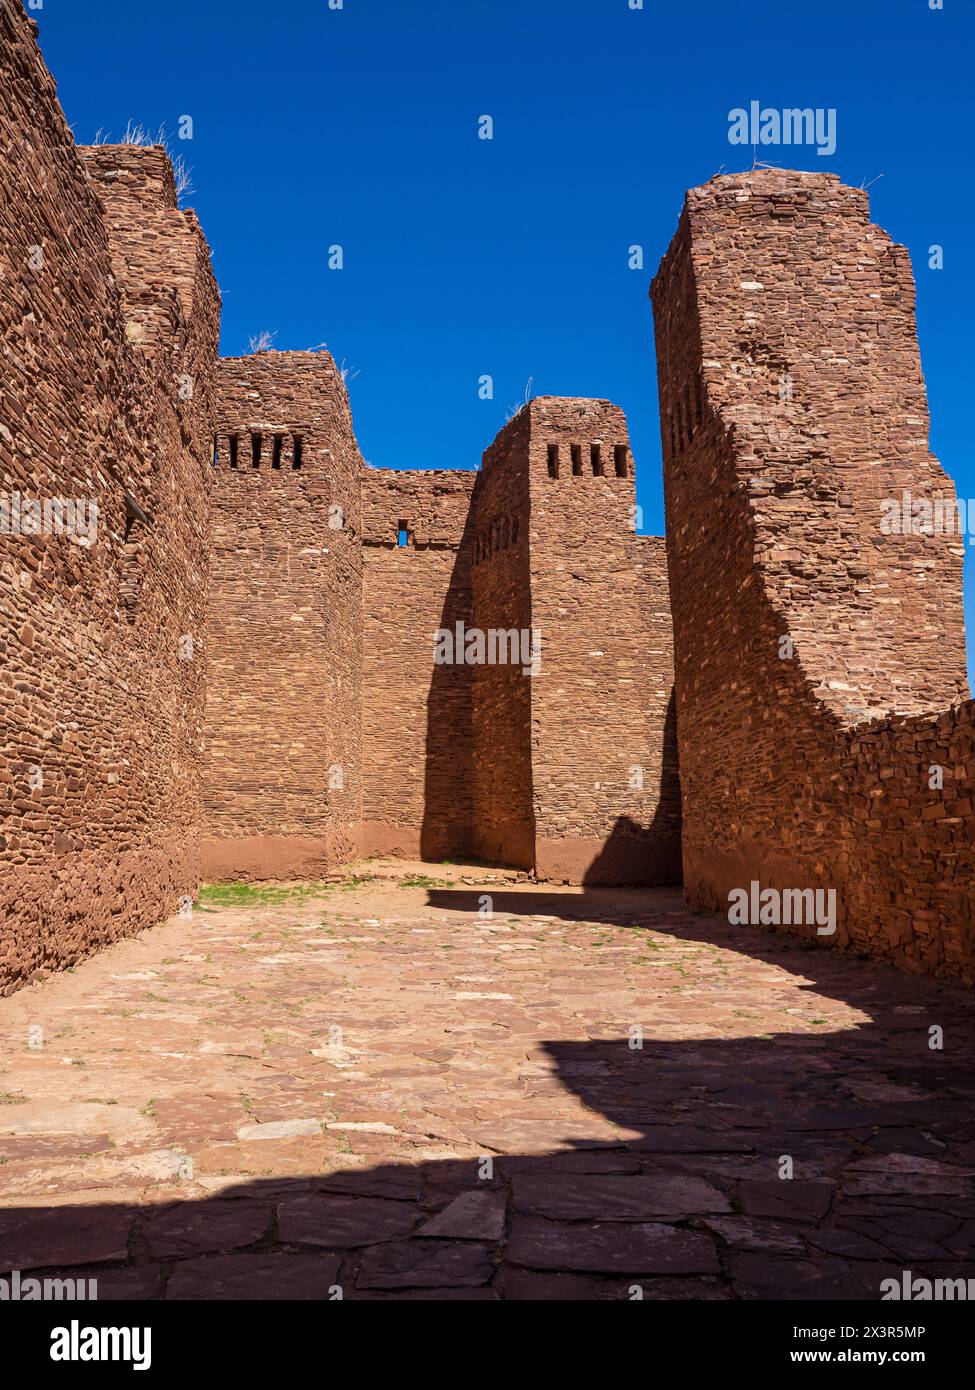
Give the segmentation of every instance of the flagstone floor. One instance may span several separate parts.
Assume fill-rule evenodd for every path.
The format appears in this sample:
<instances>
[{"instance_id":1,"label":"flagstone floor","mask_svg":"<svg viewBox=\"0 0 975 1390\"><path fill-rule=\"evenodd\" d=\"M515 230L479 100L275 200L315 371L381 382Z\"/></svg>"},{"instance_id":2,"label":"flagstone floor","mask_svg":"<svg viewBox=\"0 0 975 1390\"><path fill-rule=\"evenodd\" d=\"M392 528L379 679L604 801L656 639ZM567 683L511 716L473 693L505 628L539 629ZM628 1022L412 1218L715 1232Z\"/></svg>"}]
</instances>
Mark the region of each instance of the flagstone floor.
<instances>
[{"instance_id":1,"label":"flagstone floor","mask_svg":"<svg viewBox=\"0 0 975 1390\"><path fill-rule=\"evenodd\" d=\"M97 1278L100 1299L371 1298L485 1299L879 1298L883 1279L975 1277L975 1009L970 995L950 985L689 911L674 891L550 890L472 868L366 864L355 878L310 895L285 889L227 905L206 898L189 920L173 920L0 1002L0 1270Z\"/></svg>"}]
</instances>

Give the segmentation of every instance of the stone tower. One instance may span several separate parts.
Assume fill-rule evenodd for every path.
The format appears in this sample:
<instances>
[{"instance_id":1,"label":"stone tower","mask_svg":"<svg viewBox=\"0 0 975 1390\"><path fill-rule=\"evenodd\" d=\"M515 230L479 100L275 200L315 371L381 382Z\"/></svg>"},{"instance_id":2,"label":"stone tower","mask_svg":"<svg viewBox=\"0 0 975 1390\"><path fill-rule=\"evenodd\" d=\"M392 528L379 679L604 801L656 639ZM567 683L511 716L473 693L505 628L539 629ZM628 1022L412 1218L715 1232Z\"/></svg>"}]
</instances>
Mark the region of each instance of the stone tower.
<instances>
[{"instance_id":1,"label":"stone tower","mask_svg":"<svg viewBox=\"0 0 975 1390\"><path fill-rule=\"evenodd\" d=\"M961 586L963 543L958 534L889 532L883 524L891 500L906 496L953 504L954 488L929 449L927 407L914 319L914 288L907 252L870 222L867 194L826 175L769 170L719 177L689 193L678 231L653 284L664 464L687 891L693 903L727 910L729 892L756 883L776 889L832 888L840 899L837 938L923 968L955 967L972 956L971 707L967 702ZM953 770L941 788L929 784L935 766Z\"/></svg>"},{"instance_id":2,"label":"stone tower","mask_svg":"<svg viewBox=\"0 0 975 1390\"><path fill-rule=\"evenodd\" d=\"M679 880L679 793L674 755L670 630L665 594L663 545L636 535L634 469L624 413L608 401L544 397L533 400L509 423L486 454L474 514L473 614L477 627L529 629L535 636L540 658L530 679L516 666L477 668L474 687L475 826L482 855L534 867L539 877L571 881L665 883Z\"/></svg>"},{"instance_id":3,"label":"stone tower","mask_svg":"<svg viewBox=\"0 0 975 1390\"><path fill-rule=\"evenodd\" d=\"M245 873L285 877L319 873L359 852L362 805L362 624L361 457L355 440L345 384L326 353L264 352L219 362L213 463L210 670L207 727L205 876Z\"/></svg>"}]
</instances>

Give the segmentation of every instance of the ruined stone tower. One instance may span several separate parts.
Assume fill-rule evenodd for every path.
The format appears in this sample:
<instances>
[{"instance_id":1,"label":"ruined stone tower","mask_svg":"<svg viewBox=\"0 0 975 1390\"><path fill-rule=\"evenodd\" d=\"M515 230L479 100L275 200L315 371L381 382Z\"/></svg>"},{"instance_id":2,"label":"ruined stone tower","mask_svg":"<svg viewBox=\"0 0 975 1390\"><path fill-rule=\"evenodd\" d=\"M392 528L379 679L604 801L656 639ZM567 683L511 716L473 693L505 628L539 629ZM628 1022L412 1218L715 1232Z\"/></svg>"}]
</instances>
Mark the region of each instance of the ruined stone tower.
<instances>
[{"instance_id":1,"label":"ruined stone tower","mask_svg":"<svg viewBox=\"0 0 975 1390\"><path fill-rule=\"evenodd\" d=\"M366 468L362 474L364 614L363 637L363 848L365 853L390 853L433 860L455 859L471 853L473 808L472 681L467 665L433 663L435 634L471 620L471 502L479 474L470 470L398 470Z\"/></svg>"},{"instance_id":2,"label":"ruined stone tower","mask_svg":"<svg viewBox=\"0 0 975 1390\"><path fill-rule=\"evenodd\" d=\"M698 905L726 909L730 891L754 881L777 890L833 887L839 899L838 939L916 967L966 969L973 956L972 705L967 700L961 585L963 542L957 534L889 534L882 527L885 499L954 497L953 486L929 451L927 407L914 321L914 289L907 253L869 222L867 193L843 186L835 176L773 171L719 177L689 194L680 225L653 285L659 378L684 827L683 849L686 892Z\"/></svg>"},{"instance_id":3,"label":"ruined stone tower","mask_svg":"<svg viewBox=\"0 0 975 1390\"><path fill-rule=\"evenodd\" d=\"M206 777L208 832L204 844L204 872L209 878L244 872L283 877L317 873L358 853L362 809L362 641L361 460L354 437L346 387L328 354L271 352L219 362L212 476L212 575Z\"/></svg>"},{"instance_id":4,"label":"ruined stone tower","mask_svg":"<svg viewBox=\"0 0 975 1390\"><path fill-rule=\"evenodd\" d=\"M540 660L530 683L510 667L478 667L474 685L474 752L477 849L483 856L533 867L540 877L577 882L675 882L679 876L679 792L673 758L670 629L664 603L662 622L648 610L650 590L663 582L664 548L635 535L634 471L624 414L610 402L538 397L507 426L487 453L476 501L473 609L477 625L527 628L537 635Z\"/></svg>"}]
</instances>

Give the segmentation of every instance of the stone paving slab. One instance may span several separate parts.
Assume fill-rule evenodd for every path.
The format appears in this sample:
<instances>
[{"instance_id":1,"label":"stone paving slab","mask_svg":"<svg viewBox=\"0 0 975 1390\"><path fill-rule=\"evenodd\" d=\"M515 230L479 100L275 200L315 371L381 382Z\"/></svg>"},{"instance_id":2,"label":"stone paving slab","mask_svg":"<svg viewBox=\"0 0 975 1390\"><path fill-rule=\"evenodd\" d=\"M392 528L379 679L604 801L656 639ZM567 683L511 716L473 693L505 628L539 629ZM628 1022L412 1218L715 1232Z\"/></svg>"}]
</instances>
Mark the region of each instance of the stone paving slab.
<instances>
[{"instance_id":1,"label":"stone paving slab","mask_svg":"<svg viewBox=\"0 0 975 1390\"><path fill-rule=\"evenodd\" d=\"M884 1277L975 1277L975 1007L957 987L687 910L673 891L546 889L504 878L484 885L473 868L386 866L374 882L367 867L319 894L222 907L203 901L189 920L172 920L0 1002L0 1269L96 1277L103 1299L261 1299L584 1300L646 1298L878 1298ZM944 1032L942 1049L929 1046L934 1024ZM434 886L404 886L411 873ZM489 892L494 915L479 912Z\"/></svg>"}]
</instances>

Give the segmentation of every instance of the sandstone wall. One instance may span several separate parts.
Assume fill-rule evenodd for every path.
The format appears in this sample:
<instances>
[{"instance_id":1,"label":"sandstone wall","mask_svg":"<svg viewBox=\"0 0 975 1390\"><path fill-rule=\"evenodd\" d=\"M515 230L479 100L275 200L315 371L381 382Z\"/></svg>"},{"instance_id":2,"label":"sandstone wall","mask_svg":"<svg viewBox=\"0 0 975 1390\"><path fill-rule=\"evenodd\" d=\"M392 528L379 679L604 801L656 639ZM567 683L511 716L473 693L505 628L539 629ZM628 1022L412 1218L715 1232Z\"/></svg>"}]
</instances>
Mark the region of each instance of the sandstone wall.
<instances>
[{"instance_id":1,"label":"sandstone wall","mask_svg":"<svg viewBox=\"0 0 975 1390\"><path fill-rule=\"evenodd\" d=\"M633 809L636 825L652 830L652 861L657 865L655 882L675 884L682 881L682 821L674 673L673 626L671 614L665 537L639 536L637 569L642 581L640 601L641 642L647 665L645 709L648 762L644 779L644 804Z\"/></svg>"},{"instance_id":2,"label":"sandstone wall","mask_svg":"<svg viewBox=\"0 0 975 1390\"><path fill-rule=\"evenodd\" d=\"M366 732L363 753L363 847L366 853L394 853L433 860L460 857L470 852L472 803L472 668L462 664L434 665L434 633L471 621L470 520L472 494L478 475L473 471L409 471L366 469L363 474L363 721Z\"/></svg>"},{"instance_id":3,"label":"sandstone wall","mask_svg":"<svg viewBox=\"0 0 975 1390\"><path fill-rule=\"evenodd\" d=\"M846 908L846 938L913 968L975 980L975 702L967 700L939 714L889 718L845 733L838 788L848 801L834 828L838 843L836 860Z\"/></svg>"},{"instance_id":4,"label":"sandstone wall","mask_svg":"<svg viewBox=\"0 0 975 1390\"><path fill-rule=\"evenodd\" d=\"M914 323L914 291L907 254L869 221L867 195L827 175L756 171L719 178L692 193L653 287L660 393L687 892L698 905L727 910L729 892L757 880L763 887L836 889L839 920L835 940L921 969L966 972L971 964L971 819L966 795L970 778L961 584L962 547L956 536L884 534L881 523L885 498L954 496L952 485L928 449L928 416ZM936 745L963 770L936 792L921 775L928 750ZM953 735L947 743L936 712L949 709ZM924 716L917 727L892 716Z\"/></svg>"},{"instance_id":5,"label":"sandstone wall","mask_svg":"<svg viewBox=\"0 0 975 1390\"><path fill-rule=\"evenodd\" d=\"M535 834L531 755L531 680L517 664L473 664L472 731L472 851L483 861L530 869L535 865ZM530 410L526 407L507 424L484 454L473 501L472 570L472 628L481 633L497 630L531 631L532 624L528 523L530 501L527 465L531 426Z\"/></svg>"},{"instance_id":6,"label":"sandstone wall","mask_svg":"<svg viewBox=\"0 0 975 1390\"><path fill-rule=\"evenodd\" d=\"M210 646L205 775L208 831L203 854L205 876L254 875L259 877L316 875L359 852L362 811L362 578L361 459L354 435L347 393L339 372L327 353L266 352L219 362L215 436Z\"/></svg>"},{"instance_id":7,"label":"sandstone wall","mask_svg":"<svg viewBox=\"0 0 975 1390\"><path fill-rule=\"evenodd\" d=\"M96 947L166 918L197 887L196 842L200 816L199 768L205 658L208 394L219 310L206 249L193 216L178 209L168 164L160 151L103 148L91 179L64 119L30 24L15 0L0 0L0 321L4 370L0 403L0 488L9 510L0 545L0 992L14 988L41 969L68 965ZM50 510L54 502L98 506L92 532L64 534ZM49 528L36 535L11 521L13 494L49 506ZM141 222L141 252L135 256L128 229ZM127 175L110 197L105 190L114 169ZM192 399L179 390L185 377L192 379ZM156 258L159 267L150 280L142 272Z\"/></svg>"},{"instance_id":8,"label":"sandstone wall","mask_svg":"<svg viewBox=\"0 0 975 1390\"><path fill-rule=\"evenodd\" d=\"M536 654L530 676L521 661L475 667L473 690L473 847L480 858L534 869L539 878L579 883L668 883L680 880L680 811L674 726L672 652L663 542L635 535L634 467L623 413L610 402L546 397L533 400L505 427L486 454L473 501L473 624L484 633L503 630L531 636L521 655Z\"/></svg>"},{"instance_id":9,"label":"sandstone wall","mask_svg":"<svg viewBox=\"0 0 975 1390\"><path fill-rule=\"evenodd\" d=\"M529 406L530 434L527 463L530 489L529 558L533 626L541 633L543 656L538 674L532 680L532 770L537 870L540 877L591 882L673 883L680 880L679 812L672 766L664 767L668 707L672 692L672 665L665 595L663 543L637 538L634 467L623 411L606 401L539 397Z\"/></svg>"}]
</instances>

